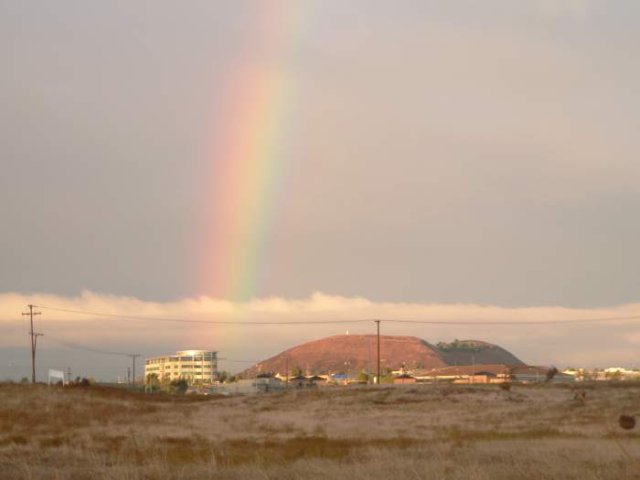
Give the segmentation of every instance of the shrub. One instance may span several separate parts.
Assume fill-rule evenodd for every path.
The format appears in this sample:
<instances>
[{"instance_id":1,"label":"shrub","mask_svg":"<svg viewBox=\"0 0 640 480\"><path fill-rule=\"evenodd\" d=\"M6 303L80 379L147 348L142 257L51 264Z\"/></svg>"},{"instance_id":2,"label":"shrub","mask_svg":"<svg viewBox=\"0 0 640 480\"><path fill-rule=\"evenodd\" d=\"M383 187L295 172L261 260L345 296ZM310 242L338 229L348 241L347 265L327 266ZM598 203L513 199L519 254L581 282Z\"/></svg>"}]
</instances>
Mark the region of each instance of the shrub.
<instances>
[{"instance_id":1,"label":"shrub","mask_svg":"<svg viewBox=\"0 0 640 480\"><path fill-rule=\"evenodd\" d=\"M187 391L188 387L188 382L184 379L177 379L170 382L170 389L171 393L183 394Z\"/></svg>"}]
</instances>

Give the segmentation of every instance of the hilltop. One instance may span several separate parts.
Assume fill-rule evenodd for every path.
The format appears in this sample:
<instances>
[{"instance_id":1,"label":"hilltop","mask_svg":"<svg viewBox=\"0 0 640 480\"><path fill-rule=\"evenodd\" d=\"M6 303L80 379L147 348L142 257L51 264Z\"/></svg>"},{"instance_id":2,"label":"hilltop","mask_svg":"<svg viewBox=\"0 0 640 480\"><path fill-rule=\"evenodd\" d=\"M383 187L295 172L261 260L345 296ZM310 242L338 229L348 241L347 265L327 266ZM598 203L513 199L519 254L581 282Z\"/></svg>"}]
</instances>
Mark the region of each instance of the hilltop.
<instances>
[{"instance_id":1,"label":"hilltop","mask_svg":"<svg viewBox=\"0 0 640 480\"><path fill-rule=\"evenodd\" d=\"M263 361L242 373L250 377L261 372L284 373L299 368L304 372L310 374L336 372L372 372L376 370L377 347L377 335L350 335L346 334L328 337L298 345ZM506 350L490 343L471 340L442 343L435 346L420 338L409 336L393 336L381 335L381 362L383 370L389 368L395 370L404 367L408 369L431 369L454 365L477 363L519 365L525 365L522 361Z\"/></svg>"}]
</instances>

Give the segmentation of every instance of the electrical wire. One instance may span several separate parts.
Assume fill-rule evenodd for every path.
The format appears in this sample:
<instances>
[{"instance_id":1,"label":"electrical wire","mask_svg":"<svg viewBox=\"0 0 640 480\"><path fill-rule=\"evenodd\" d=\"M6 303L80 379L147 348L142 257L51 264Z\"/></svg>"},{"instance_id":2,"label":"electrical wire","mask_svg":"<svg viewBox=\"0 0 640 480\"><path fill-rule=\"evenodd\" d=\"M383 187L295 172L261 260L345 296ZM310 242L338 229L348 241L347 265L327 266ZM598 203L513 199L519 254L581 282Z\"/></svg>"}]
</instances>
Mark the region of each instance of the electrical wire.
<instances>
[{"instance_id":1,"label":"electrical wire","mask_svg":"<svg viewBox=\"0 0 640 480\"><path fill-rule=\"evenodd\" d=\"M393 319L363 319L341 320L313 320L291 321L248 321L200 320L180 318L151 317L106 313L62 308L39 305L34 305L34 307L47 310L78 314L113 318L133 320L185 323L242 326L247 325L255 326L262 325L266 326L273 325L320 325L366 323L378 321L388 323L422 324L439 325L465 325L469 326L478 325L502 325L509 326L532 325L575 324L588 323L601 323L627 321L640 319L640 315L592 318L582 318L562 320L541 320L519 321L493 320L415 320Z\"/></svg>"},{"instance_id":2,"label":"electrical wire","mask_svg":"<svg viewBox=\"0 0 640 480\"><path fill-rule=\"evenodd\" d=\"M88 346L72 342L65 341L58 338L47 335L47 339L67 348L100 354L131 357L131 354L101 349L92 346ZM246 360L234 359L223 357L218 357L217 360L238 363L246 363L253 364L258 363L258 361L252 360Z\"/></svg>"},{"instance_id":3,"label":"electrical wire","mask_svg":"<svg viewBox=\"0 0 640 480\"><path fill-rule=\"evenodd\" d=\"M89 352L107 355L122 356L131 356L131 354L100 349L91 346L87 346L72 342L65 341L51 336L47 335L47 340L52 341L58 344L71 349L87 351Z\"/></svg>"},{"instance_id":4,"label":"electrical wire","mask_svg":"<svg viewBox=\"0 0 640 480\"><path fill-rule=\"evenodd\" d=\"M202 324L229 325L299 325L322 324L347 324L371 322L374 320L368 319L342 320L292 321L244 321L240 322L220 320L202 320L179 318L151 317L128 315L105 313L80 310L67 309L63 308L34 305L36 307L45 310L104 317L133 320L154 321Z\"/></svg>"},{"instance_id":5,"label":"electrical wire","mask_svg":"<svg viewBox=\"0 0 640 480\"><path fill-rule=\"evenodd\" d=\"M217 360L220 361L224 361L236 363L245 363L254 364L259 363L259 361L249 360L244 360L232 359L224 357L218 357Z\"/></svg>"},{"instance_id":6,"label":"electrical wire","mask_svg":"<svg viewBox=\"0 0 640 480\"><path fill-rule=\"evenodd\" d=\"M588 318L560 320L542 320L520 321L488 320L472 321L468 320L456 321L418 320L386 319L380 319L381 322L399 323L422 324L451 325L508 325L512 326L519 325L534 325L559 324L601 323L634 320L640 319L640 315L634 315L632 316L606 317L600 318Z\"/></svg>"}]
</instances>

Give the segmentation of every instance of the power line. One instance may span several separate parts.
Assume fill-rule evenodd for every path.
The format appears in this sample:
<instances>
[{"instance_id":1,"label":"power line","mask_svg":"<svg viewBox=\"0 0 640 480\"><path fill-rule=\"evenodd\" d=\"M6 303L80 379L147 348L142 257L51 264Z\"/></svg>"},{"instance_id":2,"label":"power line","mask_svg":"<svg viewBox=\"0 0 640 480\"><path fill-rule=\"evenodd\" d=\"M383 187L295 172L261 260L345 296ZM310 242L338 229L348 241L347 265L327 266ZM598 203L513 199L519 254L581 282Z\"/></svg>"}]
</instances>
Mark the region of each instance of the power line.
<instances>
[{"instance_id":1,"label":"power line","mask_svg":"<svg viewBox=\"0 0 640 480\"><path fill-rule=\"evenodd\" d=\"M220 357L216 360L223 361L238 363L247 363L254 364L259 363L259 361L251 360L244 360L232 359L224 357Z\"/></svg>"},{"instance_id":2,"label":"power line","mask_svg":"<svg viewBox=\"0 0 640 480\"><path fill-rule=\"evenodd\" d=\"M322 324L339 324L362 323L370 322L373 320L367 319L341 320L319 320L315 321L311 320L303 321L244 321L240 322L224 320L201 320L181 318L151 317L116 314L87 311L44 306L36 306L39 308L47 310L86 315L106 317L131 320L156 321L184 323L225 325L299 325Z\"/></svg>"},{"instance_id":3,"label":"power line","mask_svg":"<svg viewBox=\"0 0 640 480\"><path fill-rule=\"evenodd\" d=\"M84 351L100 354L128 357L133 357L134 354L132 354L101 349L72 342L65 341L55 337L48 336L48 339L66 348ZM254 360L235 359L224 357L218 357L217 360L218 360L236 363L245 363L254 364L260 361ZM136 354L136 358L141 355Z\"/></svg>"},{"instance_id":4,"label":"power line","mask_svg":"<svg viewBox=\"0 0 640 480\"><path fill-rule=\"evenodd\" d=\"M541 320L519 321L483 320L477 321L468 320L456 321L424 320L383 319L382 322L398 323L421 324L450 325L505 325L509 326L526 325L562 324L598 323L602 323L640 319L640 315L634 315L632 316L606 317L596 318L569 319L565 320Z\"/></svg>"},{"instance_id":5,"label":"power line","mask_svg":"<svg viewBox=\"0 0 640 480\"><path fill-rule=\"evenodd\" d=\"M527 325L599 323L633 320L640 320L640 315L591 318L581 318L562 320L532 320L526 321L488 320L426 320L384 319L321 320L283 321L243 321L239 322L223 320L201 320L181 318L151 317L106 313L62 308L39 305L34 307L47 310L86 315L133 320L204 324L242 326L247 325L295 325L346 324L378 322L416 324L445 325L465 325L469 326L496 325L514 326Z\"/></svg>"},{"instance_id":6,"label":"power line","mask_svg":"<svg viewBox=\"0 0 640 480\"><path fill-rule=\"evenodd\" d=\"M91 346L87 346L79 344L58 339L54 337L48 336L48 340L52 340L53 342L61 345L68 348L78 350L86 351L99 354L119 356L127 357L131 355L130 353L112 351L96 348Z\"/></svg>"},{"instance_id":7,"label":"power line","mask_svg":"<svg viewBox=\"0 0 640 480\"><path fill-rule=\"evenodd\" d=\"M119 356L128 357L132 359L133 384L135 383L136 373L136 358L140 357L140 354L131 354L122 352L118 352L100 349L94 347L90 347L74 343L61 340L54 337L47 337L51 340L65 347L72 349L86 351L99 354Z\"/></svg>"},{"instance_id":8,"label":"power line","mask_svg":"<svg viewBox=\"0 0 640 480\"><path fill-rule=\"evenodd\" d=\"M132 357L132 354L101 349L95 347L83 345L77 343L65 341L55 337L48 336L49 340L70 349L86 351L93 353L127 357ZM252 364L257 363L260 361L253 360L235 359L224 357L218 357L217 360L221 360L229 362L242 363L248 363Z\"/></svg>"}]
</instances>

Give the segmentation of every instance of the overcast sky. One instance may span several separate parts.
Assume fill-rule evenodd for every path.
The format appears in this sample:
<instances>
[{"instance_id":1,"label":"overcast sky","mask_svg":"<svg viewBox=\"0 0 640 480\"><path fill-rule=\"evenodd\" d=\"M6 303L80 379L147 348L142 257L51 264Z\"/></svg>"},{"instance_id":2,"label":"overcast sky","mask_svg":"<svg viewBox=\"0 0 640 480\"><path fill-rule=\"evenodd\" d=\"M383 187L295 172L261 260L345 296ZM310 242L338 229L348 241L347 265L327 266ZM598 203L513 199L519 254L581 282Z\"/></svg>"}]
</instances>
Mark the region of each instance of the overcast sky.
<instances>
[{"instance_id":1,"label":"overcast sky","mask_svg":"<svg viewBox=\"0 0 640 480\"><path fill-rule=\"evenodd\" d=\"M216 221L207 217L207 204L223 172L218 143L226 124L243 119L228 118L229 82L241 71L272 71L286 81L287 115L278 126L283 138L277 161L275 207L262 242L255 298L309 299L316 292L391 304L481 304L508 308L569 307L583 313L639 302L640 120L640 4L636 1L344 1L57 1L0 1L0 293L50 294L61 304L85 291L170 305L216 292L198 279L210 260L199 241ZM2 308L6 324L14 315L7 302Z\"/></svg>"}]
</instances>

